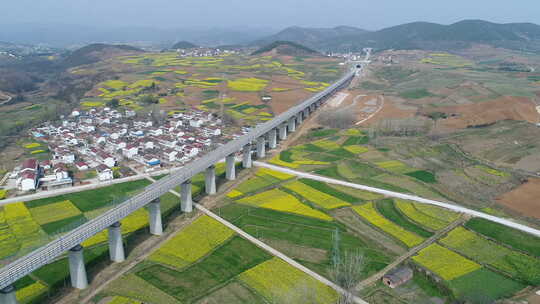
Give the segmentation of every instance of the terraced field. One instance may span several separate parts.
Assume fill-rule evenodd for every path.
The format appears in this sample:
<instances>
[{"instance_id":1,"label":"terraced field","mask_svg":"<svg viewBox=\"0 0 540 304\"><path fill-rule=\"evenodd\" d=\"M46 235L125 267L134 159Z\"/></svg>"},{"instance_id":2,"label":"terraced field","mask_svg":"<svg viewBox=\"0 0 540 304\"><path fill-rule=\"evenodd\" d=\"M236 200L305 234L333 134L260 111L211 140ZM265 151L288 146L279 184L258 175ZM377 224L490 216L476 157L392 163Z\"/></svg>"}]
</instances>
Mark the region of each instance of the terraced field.
<instances>
[{"instance_id":1,"label":"terraced field","mask_svg":"<svg viewBox=\"0 0 540 304\"><path fill-rule=\"evenodd\" d=\"M253 124L271 119L276 113L280 113L294 103L326 88L329 82L339 78L341 70L335 59L328 58L316 63L310 61L268 56L227 55L211 57L180 57L176 52L168 53L147 53L139 55L118 57L112 59L106 63L97 63L85 69L85 75L100 71L114 69L119 79L108 80L100 83L87 93L81 104L84 108L101 107L106 106L111 100L116 99L121 108L128 108L138 111L148 108L148 96L157 100L161 108L171 114L179 113L188 108L195 108L220 114L224 112L233 118L245 124ZM268 103L262 101L261 96L277 97ZM72 73L78 73L79 69L74 69Z\"/></svg>"}]
</instances>

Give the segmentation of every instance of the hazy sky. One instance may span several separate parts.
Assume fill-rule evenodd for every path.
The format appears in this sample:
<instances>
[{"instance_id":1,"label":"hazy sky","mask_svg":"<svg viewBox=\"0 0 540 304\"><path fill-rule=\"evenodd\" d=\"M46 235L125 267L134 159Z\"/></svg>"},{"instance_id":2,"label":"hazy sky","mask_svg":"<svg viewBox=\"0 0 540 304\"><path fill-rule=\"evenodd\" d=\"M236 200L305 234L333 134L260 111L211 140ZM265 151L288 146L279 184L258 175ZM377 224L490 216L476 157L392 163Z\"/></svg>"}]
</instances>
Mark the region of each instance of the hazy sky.
<instances>
[{"instance_id":1,"label":"hazy sky","mask_svg":"<svg viewBox=\"0 0 540 304\"><path fill-rule=\"evenodd\" d=\"M373 1L359 0L196 0L189 1L182 0L1 0L2 19L0 23L53 23L104 26L145 26L165 28L178 28L196 26L224 27L239 26L266 27L278 28L294 25L323 27L341 25L349 25L369 29L375 29L415 21L428 21L446 24L465 19L483 19L496 22L532 22L540 24L540 0L516 0L512 1L494 0L377 0Z\"/></svg>"}]
</instances>

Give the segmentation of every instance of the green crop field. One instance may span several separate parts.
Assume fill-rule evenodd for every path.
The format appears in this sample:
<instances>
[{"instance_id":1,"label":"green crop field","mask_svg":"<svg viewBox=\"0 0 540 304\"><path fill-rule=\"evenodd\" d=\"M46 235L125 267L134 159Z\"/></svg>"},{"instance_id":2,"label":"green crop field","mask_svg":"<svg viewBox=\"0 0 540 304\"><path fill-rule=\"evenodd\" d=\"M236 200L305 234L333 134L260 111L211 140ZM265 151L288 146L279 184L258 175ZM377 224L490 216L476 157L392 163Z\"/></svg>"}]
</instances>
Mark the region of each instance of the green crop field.
<instances>
[{"instance_id":1,"label":"green crop field","mask_svg":"<svg viewBox=\"0 0 540 304\"><path fill-rule=\"evenodd\" d=\"M491 301L501 298L511 296L525 287L525 285L510 279L502 275L485 268L481 268L457 278L450 281L449 285L454 294L458 298L466 297L475 298L474 296L482 296Z\"/></svg>"},{"instance_id":2,"label":"green crop field","mask_svg":"<svg viewBox=\"0 0 540 304\"><path fill-rule=\"evenodd\" d=\"M485 263L493 267L510 275L515 278L533 285L540 285L540 259L511 250L495 242L486 239L481 236L462 227L458 227L450 232L446 237L441 240L441 243L452 248L461 253L481 263Z\"/></svg>"},{"instance_id":3,"label":"green crop field","mask_svg":"<svg viewBox=\"0 0 540 304\"><path fill-rule=\"evenodd\" d=\"M392 199L384 199L376 202L376 206L378 211L385 217L391 221L408 230L414 233L423 237L427 238L433 235L433 233L426 230L421 227L410 221L399 212L396 208Z\"/></svg>"},{"instance_id":4,"label":"green crop field","mask_svg":"<svg viewBox=\"0 0 540 304\"><path fill-rule=\"evenodd\" d=\"M347 227L337 222L329 222L270 210L234 204L229 204L215 211L218 214L250 234L263 240L276 242L280 245L279 249L287 253L294 247L300 246L304 252L299 253L292 251L290 252L297 255L296 259L315 271L326 276L330 263L333 244L332 237L336 230L340 230L340 252L359 250L364 255L365 261L365 272L361 277L366 277L388 264L390 260L388 254L382 252L367 241L359 238L347 232ZM310 252L318 252L323 253L322 258L314 259Z\"/></svg>"},{"instance_id":5,"label":"green crop field","mask_svg":"<svg viewBox=\"0 0 540 304\"><path fill-rule=\"evenodd\" d=\"M486 236L499 242L510 246L521 251L540 258L540 240L536 237L526 233L508 227L503 225L479 218L473 218L467 222L465 226L469 229Z\"/></svg>"},{"instance_id":6,"label":"green crop field","mask_svg":"<svg viewBox=\"0 0 540 304\"><path fill-rule=\"evenodd\" d=\"M194 300L207 294L209 290L227 282L232 278L252 267L269 259L269 255L251 243L241 238L237 237L231 240L202 260L194 265L182 271L173 270L157 264L151 265L137 272L136 275L168 294L183 302Z\"/></svg>"}]
</instances>

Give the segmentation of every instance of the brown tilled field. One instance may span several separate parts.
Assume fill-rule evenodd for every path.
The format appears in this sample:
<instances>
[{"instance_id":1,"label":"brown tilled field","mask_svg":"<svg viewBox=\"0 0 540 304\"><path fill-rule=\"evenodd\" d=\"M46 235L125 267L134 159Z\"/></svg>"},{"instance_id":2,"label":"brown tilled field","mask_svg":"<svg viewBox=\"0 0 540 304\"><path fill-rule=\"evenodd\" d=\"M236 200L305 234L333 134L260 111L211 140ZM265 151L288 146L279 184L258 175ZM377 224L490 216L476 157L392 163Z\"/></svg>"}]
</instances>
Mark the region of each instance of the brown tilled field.
<instances>
[{"instance_id":1,"label":"brown tilled field","mask_svg":"<svg viewBox=\"0 0 540 304\"><path fill-rule=\"evenodd\" d=\"M480 103L432 108L425 108L422 113L439 112L445 113L450 117L441 121L444 127L452 129L460 129L474 126L491 124L503 120L510 120L525 121L535 123L539 120L535 109L535 105L529 98L523 97L501 97L494 100Z\"/></svg>"},{"instance_id":2,"label":"brown tilled field","mask_svg":"<svg viewBox=\"0 0 540 304\"><path fill-rule=\"evenodd\" d=\"M538 199L540 196L540 178L530 178L527 182L515 189L501 196L497 201L501 204L525 216L540 219L540 200Z\"/></svg>"}]
</instances>

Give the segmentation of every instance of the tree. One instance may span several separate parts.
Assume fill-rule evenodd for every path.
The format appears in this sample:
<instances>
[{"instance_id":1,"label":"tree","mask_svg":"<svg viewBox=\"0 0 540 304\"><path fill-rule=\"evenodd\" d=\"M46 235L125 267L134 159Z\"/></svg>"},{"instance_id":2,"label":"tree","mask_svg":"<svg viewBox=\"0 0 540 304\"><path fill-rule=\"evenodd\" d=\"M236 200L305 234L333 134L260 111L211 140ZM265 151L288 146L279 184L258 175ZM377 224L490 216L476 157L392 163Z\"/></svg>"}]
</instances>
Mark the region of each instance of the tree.
<instances>
[{"instance_id":1,"label":"tree","mask_svg":"<svg viewBox=\"0 0 540 304\"><path fill-rule=\"evenodd\" d=\"M326 110L320 114L318 118L318 122L322 125L332 128L347 129L353 126L356 122L356 111L346 108L340 110L330 111Z\"/></svg>"},{"instance_id":2,"label":"tree","mask_svg":"<svg viewBox=\"0 0 540 304\"><path fill-rule=\"evenodd\" d=\"M148 105L152 104L156 104L159 102L158 98L152 95L141 95L138 100L140 103Z\"/></svg>"},{"instance_id":3,"label":"tree","mask_svg":"<svg viewBox=\"0 0 540 304\"><path fill-rule=\"evenodd\" d=\"M107 106L113 108L117 108L120 104L119 100L115 98L113 98L113 99L108 102L107 101Z\"/></svg>"},{"instance_id":4,"label":"tree","mask_svg":"<svg viewBox=\"0 0 540 304\"><path fill-rule=\"evenodd\" d=\"M330 278L346 292L341 295L338 304L350 304L354 303L354 297L356 284L360 281L362 272L365 264L363 254L359 251L354 252L350 251L346 251L341 255L334 254L332 260L332 265L329 271ZM333 238L335 243L339 246L339 237L337 237L339 232L335 232Z\"/></svg>"}]
</instances>

